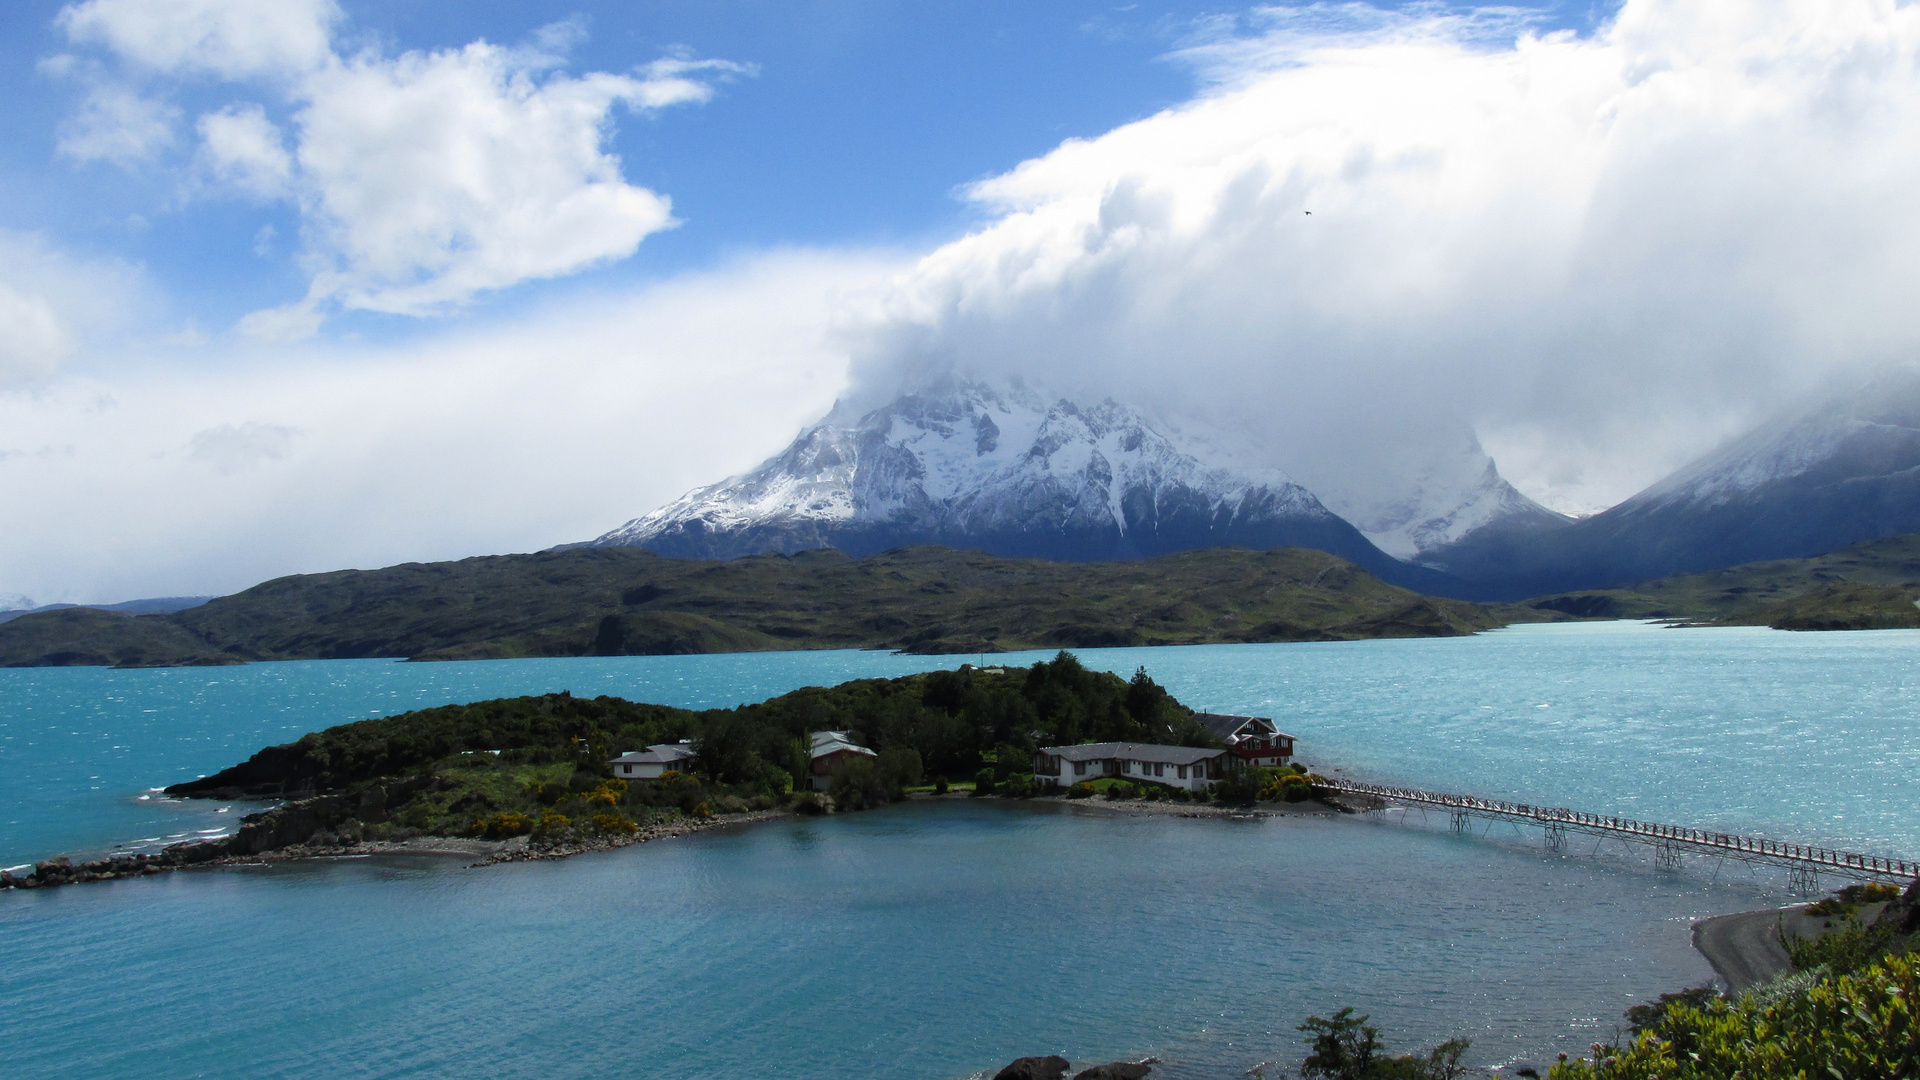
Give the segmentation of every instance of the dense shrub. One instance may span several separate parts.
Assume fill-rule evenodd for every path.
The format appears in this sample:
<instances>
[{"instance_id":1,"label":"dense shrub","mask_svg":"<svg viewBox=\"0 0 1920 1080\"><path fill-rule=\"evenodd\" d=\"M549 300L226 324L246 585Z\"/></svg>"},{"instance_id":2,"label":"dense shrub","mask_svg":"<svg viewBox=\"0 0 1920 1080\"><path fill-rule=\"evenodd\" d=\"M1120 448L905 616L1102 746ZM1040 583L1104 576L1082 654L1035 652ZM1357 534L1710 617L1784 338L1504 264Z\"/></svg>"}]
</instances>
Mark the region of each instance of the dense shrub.
<instances>
[{"instance_id":1,"label":"dense shrub","mask_svg":"<svg viewBox=\"0 0 1920 1080\"><path fill-rule=\"evenodd\" d=\"M996 783L993 769L990 767L980 769L975 778L974 794L979 795L986 795L994 793Z\"/></svg>"},{"instance_id":2,"label":"dense shrub","mask_svg":"<svg viewBox=\"0 0 1920 1080\"><path fill-rule=\"evenodd\" d=\"M1577 1059L1555 1065L1548 1080L1709 1080L1780 1077L1893 1078L1920 1074L1920 960L1911 954L1886 957L1854 974L1824 979L1771 1001L1751 993L1734 1002L1714 999L1704 1007L1677 1001L1625 1047L1596 1045L1597 1060Z\"/></svg>"},{"instance_id":3,"label":"dense shrub","mask_svg":"<svg viewBox=\"0 0 1920 1080\"><path fill-rule=\"evenodd\" d=\"M1011 775L997 787L997 793L1004 797L1015 798L1030 798L1040 793L1040 786L1031 773L1016 773Z\"/></svg>"},{"instance_id":4,"label":"dense shrub","mask_svg":"<svg viewBox=\"0 0 1920 1080\"><path fill-rule=\"evenodd\" d=\"M1082 799L1090 797L1096 793L1096 789L1088 782L1082 781L1073 784L1068 790L1067 795L1068 799Z\"/></svg>"},{"instance_id":5,"label":"dense shrub","mask_svg":"<svg viewBox=\"0 0 1920 1080\"><path fill-rule=\"evenodd\" d=\"M474 822L471 831L476 834L491 839L502 839L527 833L532 830L533 824L526 816L513 812L501 812Z\"/></svg>"},{"instance_id":6,"label":"dense shrub","mask_svg":"<svg viewBox=\"0 0 1920 1080\"><path fill-rule=\"evenodd\" d=\"M592 819L593 826L600 832L614 834L621 833L632 834L638 832L638 826L625 816L613 813L596 814Z\"/></svg>"}]
</instances>

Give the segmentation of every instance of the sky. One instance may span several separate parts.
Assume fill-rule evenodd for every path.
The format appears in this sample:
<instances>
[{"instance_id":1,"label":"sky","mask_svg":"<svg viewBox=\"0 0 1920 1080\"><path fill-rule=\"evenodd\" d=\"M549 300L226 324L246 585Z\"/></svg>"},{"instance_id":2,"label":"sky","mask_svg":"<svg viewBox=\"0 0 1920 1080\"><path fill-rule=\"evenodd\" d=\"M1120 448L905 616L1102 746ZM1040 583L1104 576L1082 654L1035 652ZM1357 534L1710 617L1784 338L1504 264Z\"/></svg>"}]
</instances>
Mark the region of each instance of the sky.
<instances>
[{"instance_id":1,"label":"sky","mask_svg":"<svg viewBox=\"0 0 1920 1080\"><path fill-rule=\"evenodd\" d=\"M759 463L842 398L879 400L934 375L1025 376L1065 391L1150 402L1170 420L1228 433L1314 487L1392 486L1445 448L1476 441L1523 492L1569 513L1602 510L1725 440L1864 368L1913 356L1912 268L1920 243L1920 23L1913 7L1863 0L1448 6L865 2L456 3L418 0L23 0L0 16L0 600L88 602L228 592L277 575L538 549L593 537L684 492Z\"/></svg>"}]
</instances>

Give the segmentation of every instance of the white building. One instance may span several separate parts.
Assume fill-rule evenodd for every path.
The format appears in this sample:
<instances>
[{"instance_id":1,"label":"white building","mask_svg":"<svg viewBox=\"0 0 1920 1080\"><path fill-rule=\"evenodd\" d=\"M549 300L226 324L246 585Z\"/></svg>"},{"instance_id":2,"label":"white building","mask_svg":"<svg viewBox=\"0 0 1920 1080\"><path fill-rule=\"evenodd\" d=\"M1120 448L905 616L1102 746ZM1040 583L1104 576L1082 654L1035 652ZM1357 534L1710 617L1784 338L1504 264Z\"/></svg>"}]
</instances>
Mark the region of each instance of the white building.
<instances>
[{"instance_id":1,"label":"white building","mask_svg":"<svg viewBox=\"0 0 1920 1080\"><path fill-rule=\"evenodd\" d=\"M610 761L616 778L634 780L657 780L665 771L684 771L683 764L691 761L697 756L689 739L675 744L659 744L648 747L645 751L628 752Z\"/></svg>"},{"instance_id":2,"label":"white building","mask_svg":"<svg viewBox=\"0 0 1920 1080\"><path fill-rule=\"evenodd\" d=\"M1210 786L1214 781L1225 777L1230 766L1227 750L1147 744L1110 742L1041 748L1034 756L1034 776L1041 784L1052 787L1069 787L1074 783L1110 777L1137 783L1146 782L1194 791Z\"/></svg>"},{"instance_id":3,"label":"white building","mask_svg":"<svg viewBox=\"0 0 1920 1080\"><path fill-rule=\"evenodd\" d=\"M851 742L848 731L816 731L811 734L811 758L809 770L812 788L823 791L830 786L832 771L841 763L859 756L877 757L875 751Z\"/></svg>"}]
</instances>

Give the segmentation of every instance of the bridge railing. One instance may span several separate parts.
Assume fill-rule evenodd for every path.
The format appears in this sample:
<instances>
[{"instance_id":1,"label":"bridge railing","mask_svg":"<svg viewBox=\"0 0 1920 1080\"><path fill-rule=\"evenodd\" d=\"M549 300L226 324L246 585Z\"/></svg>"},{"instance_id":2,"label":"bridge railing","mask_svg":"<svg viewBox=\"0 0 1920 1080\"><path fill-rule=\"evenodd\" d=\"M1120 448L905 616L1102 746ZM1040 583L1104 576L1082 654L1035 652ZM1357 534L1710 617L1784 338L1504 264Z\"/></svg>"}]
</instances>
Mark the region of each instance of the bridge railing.
<instances>
[{"instance_id":1,"label":"bridge railing","mask_svg":"<svg viewBox=\"0 0 1920 1080\"><path fill-rule=\"evenodd\" d=\"M1920 863L1832 849L1611 816L1589 814L1562 807L1544 807L1452 794L1337 779L1327 781L1322 785L1346 793L1551 824L1573 825L1578 827L1790 861L1887 876L1920 877Z\"/></svg>"}]
</instances>

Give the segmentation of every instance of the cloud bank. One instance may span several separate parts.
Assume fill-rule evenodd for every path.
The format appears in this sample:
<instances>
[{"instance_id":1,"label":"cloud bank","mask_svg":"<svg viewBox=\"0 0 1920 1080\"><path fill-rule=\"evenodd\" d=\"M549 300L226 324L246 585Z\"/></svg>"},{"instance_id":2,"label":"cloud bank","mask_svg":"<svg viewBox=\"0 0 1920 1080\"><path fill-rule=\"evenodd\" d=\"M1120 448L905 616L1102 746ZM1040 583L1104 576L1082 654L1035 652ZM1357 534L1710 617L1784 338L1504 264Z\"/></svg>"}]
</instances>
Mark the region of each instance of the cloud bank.
<instances>
[{"instance_id":1,"label":"cloud bank","mask_svg":"<svg viewBox=\"0 0 1920 1080\"><path fill-rule=\"evenodd\" d=\"M564 50L578 31L568 23L546 29L521 48L476 41L460 48L385 55L373 47L345 52L336 37L345 16L331 0L88 0L63 10L57 21L73 45L110 58L111 65L62 57L48 69L88 81L87 99L62 131L58 151L67 158L141 168L180 142L180 111L165 95L184 80L216 80L247 96L193 119L191 144L202 194L291 203L300 213L310 292L294 303L244 319L240 329L259 338L296 338L313 332L334 307L413 315L443 313L483 293L629 256L646 236L675 224L668 196L625 182L618 160L602 146L616 107L643 113L711 98L715 82L751 70L732 62L667 57L627 74L563 72Z\"/></svg>"},{"instance_id":2,"label":"cloud bank","mask_svg":"<svg viewBox=\"0 0 1920 1080\"><path fill-rule=\"evenodd\" d=\"M104 375L63 377L33 393L0 394L0 504L9 507L7 542L0 546L0 591L81 603L235 590L281 574L537 549L596 536L638 512L727 473L746 469L830 408L846 377L846 358L827 330L842 295L870 290L901 263L878 255L792 253L770 255L639 291L560 302L514 324L448 329L408 346L372 349L323 344L206 348L193 368L155 361Z\"/></svg>"},{"instance_id":3,"label":"cloud bank","mask_svg":"<svg viewBox=\"0 0 1920 1080\"><path fill-rule=\"evenodd\" d=\"M1524 490L1559 508L1582 511L1606 506L1811 388L1837 369L1915 355L1920 326L1909 314L1920 233L1920 8L1873 0L1720 4L1631 0L1592 37L1528 32L1509 12L1392 14L1357 4L1259 10L1235 31L1192 42L1176 58L1193 64L1211 89L1189 104L1052 152L965 190L990 222L923 258L858 338L860 387L877 397L934 372L1021 373L1089 393L1125 393L1228 433L1322 492L1404 475L1477 434Z\"/></svg>"}]
</instances>

